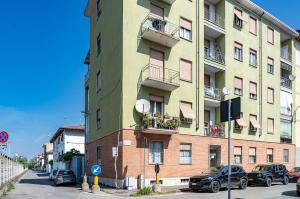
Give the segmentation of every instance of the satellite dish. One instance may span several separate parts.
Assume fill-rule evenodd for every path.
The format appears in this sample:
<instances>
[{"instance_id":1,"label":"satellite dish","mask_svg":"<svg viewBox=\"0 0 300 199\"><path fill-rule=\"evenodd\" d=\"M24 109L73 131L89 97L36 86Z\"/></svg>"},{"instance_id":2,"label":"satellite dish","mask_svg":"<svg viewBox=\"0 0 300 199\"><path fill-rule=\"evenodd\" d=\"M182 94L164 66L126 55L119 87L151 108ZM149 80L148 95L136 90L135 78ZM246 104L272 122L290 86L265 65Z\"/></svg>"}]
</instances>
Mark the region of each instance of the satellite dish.
<instances>
[{"instance_id":1,"label":"satellite dish","mask_svg":"<svg viewBox=\"0 0 300 199\"><path fill-rule=\"evenodd\" d=\"M228 95L230 93L230 89L228 87L224 87L222 91L224 95Z\"/></svg>"},{"instance_id":2,"label":"satellite dish","mask_svg":"<svg viewBox=\"0 0 300 199\"><path fill-rule=\"evenodd\" d=\"M137 100L135 106L136 110L140 113L142 113L149 112L150 108L150 104L149 101L148 101L144 99L139 99L141 100Z\"/></svg>"},{"instance_id":3,"label":"satellite dish","mask_svg":"<svg viewBox=\"0 0 300 199\"><path fill-rule=\"evenodd\" d=\"M295 80L295 76L291 74L290 73L289 78L290 81L294 81Z\"/></svg>"}]
</instances>

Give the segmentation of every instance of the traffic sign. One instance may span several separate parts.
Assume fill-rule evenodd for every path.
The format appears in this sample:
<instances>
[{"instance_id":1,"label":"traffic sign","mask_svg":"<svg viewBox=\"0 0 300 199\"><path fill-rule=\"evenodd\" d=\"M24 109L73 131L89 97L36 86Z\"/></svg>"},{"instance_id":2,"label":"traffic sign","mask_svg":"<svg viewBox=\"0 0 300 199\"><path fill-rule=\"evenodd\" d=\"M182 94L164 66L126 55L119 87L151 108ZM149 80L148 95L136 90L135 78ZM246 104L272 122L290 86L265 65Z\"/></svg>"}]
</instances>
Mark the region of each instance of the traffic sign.
<instances>
[{"instance_id":1,"label":"traffic sign","mask_svg":"<svg viewBox=\"0 0 300 199\"><path fill-rule=\"evenodd\" d=\"M8 140L8 133L4 131L3 131L1 132L0 133L0 143L6 143Z\"/></svg>"},{"instance_id":2,"label":"traffic sign","mask_svg":"<svg viewBox=\"0 0 300 199\"><path fill-rule=\"evenodd\" d=\"M93 165L91 168L91 171L94 176L99 176L97 175L101 174L102 171L101 166L97 165Z\"/></svg>"}]
</instances>

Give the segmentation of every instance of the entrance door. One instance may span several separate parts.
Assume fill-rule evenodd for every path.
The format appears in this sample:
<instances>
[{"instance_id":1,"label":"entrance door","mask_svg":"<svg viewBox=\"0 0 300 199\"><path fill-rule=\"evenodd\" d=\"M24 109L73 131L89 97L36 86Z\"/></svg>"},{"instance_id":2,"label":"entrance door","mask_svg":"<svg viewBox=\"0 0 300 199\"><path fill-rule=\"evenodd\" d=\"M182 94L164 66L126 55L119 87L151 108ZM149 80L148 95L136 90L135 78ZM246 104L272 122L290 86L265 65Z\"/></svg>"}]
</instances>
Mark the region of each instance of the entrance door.
<instances>
[{"instance_id":1,"label":"entrance door","mask_svg":"<svg viewBox=\"0 0 300 199\"><path fill-rule=\"evenodd\" d=\"M152 49L150 51L150 70L149 77L156 80L163 81L164 79L164 54L163 52Z\"/></svg>"},{"instance_id":2,"label":"entrance door","mask_svg":"<svg viewBox=\"0 0 300 199\"><path fill-rule=\"evenodd\" d=\"M217 145L212 145L210 146L209 159L210 163L210 167L214 167L222 165L221 164L221 146Z\"/></svg>"}]
</instances>

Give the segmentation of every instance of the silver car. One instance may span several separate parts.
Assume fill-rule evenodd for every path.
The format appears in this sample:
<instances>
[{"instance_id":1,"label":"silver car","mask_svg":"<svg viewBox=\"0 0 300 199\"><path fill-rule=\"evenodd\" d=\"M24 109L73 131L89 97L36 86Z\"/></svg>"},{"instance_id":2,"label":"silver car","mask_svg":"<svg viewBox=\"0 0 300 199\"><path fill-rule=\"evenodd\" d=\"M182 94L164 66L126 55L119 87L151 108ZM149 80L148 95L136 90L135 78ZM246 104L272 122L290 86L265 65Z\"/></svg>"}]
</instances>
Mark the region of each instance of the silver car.
<instances>
[{"instance_id":1,"label":"silver car","mask_svg":"<svg viewBox=\"0 0 300 199\"><path fill-rule=\"evenodd\" d=\"M54 179L54 184L55 186L63 184L71 184L76 185L76 177L73 171L69 170L58 170L58 171Z\"/></svg>"}]
</instances>

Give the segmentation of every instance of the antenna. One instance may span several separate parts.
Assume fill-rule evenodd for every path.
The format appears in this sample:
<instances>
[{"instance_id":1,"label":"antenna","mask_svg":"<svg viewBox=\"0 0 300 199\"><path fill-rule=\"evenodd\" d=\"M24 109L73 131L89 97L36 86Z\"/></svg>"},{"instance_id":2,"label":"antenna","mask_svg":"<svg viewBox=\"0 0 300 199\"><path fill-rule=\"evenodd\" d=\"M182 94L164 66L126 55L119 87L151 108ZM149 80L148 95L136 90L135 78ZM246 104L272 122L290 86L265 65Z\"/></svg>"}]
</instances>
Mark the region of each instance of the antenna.
<instances>
[{"instance_id":1,"label":"antenna","mask_svg":"<svg viewBox=\"0 0 300 199\"><path fill-rule=\"evenodd\" d=\"M137 112L142 113L148 112L150 109L150 105L149 101L148 101L144 99L139 99L141 100L137 100L135 106L135 107L137 111Z\"/></svg>"}]
</instances>

